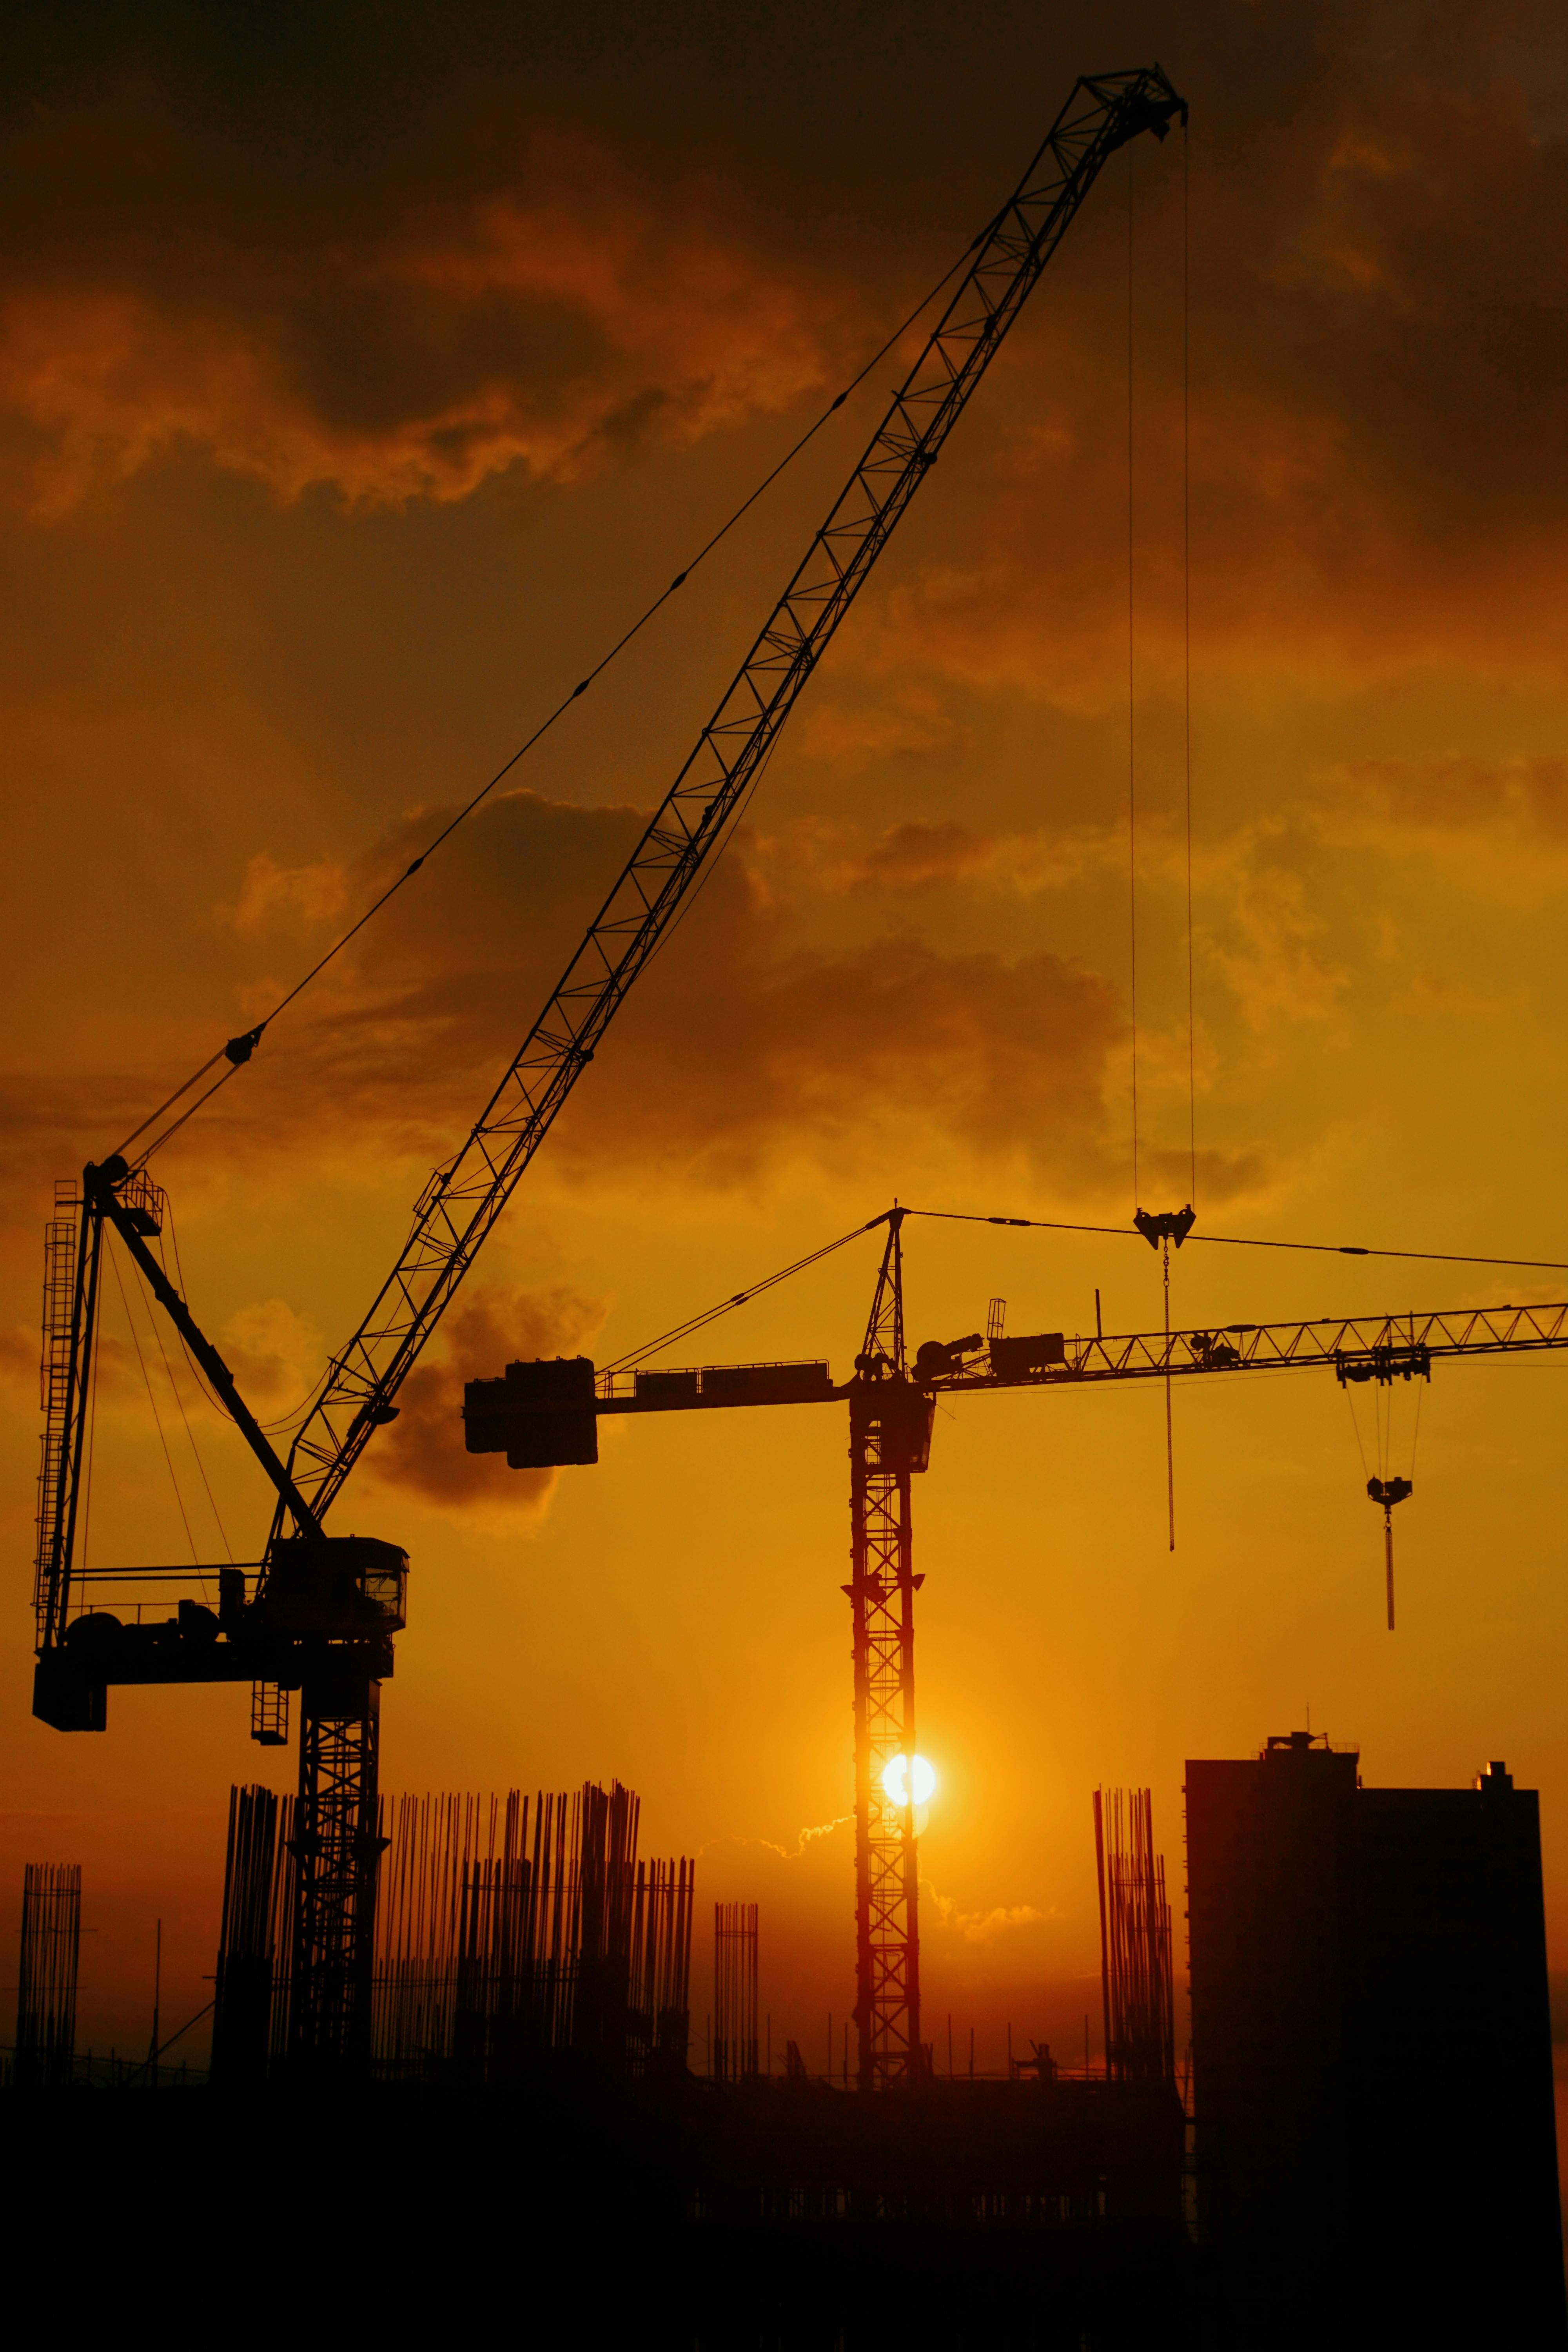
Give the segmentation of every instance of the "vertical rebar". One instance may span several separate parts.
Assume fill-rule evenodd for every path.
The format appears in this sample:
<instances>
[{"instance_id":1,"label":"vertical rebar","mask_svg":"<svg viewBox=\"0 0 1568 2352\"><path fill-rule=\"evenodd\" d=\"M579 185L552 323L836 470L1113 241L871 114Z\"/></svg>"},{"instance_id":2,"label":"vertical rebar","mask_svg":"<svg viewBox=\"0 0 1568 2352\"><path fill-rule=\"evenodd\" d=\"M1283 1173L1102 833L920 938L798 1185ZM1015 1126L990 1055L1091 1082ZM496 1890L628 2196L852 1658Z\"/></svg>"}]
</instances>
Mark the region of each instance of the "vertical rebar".
<instances>
[{"instance_id":1,"label":"vertical rebar","mask_svg":"<svg viewBox=\"0 0 1568 2352\"><path fill-rule=\"evenodd\" d=\"M74 2068L74 2042L79 1958L81 1874L80 1864L29 1864L25 1866L17 1991L15 2078L17 2087L65 2088L70 2085Z\"/></svg>"}]
</instances>

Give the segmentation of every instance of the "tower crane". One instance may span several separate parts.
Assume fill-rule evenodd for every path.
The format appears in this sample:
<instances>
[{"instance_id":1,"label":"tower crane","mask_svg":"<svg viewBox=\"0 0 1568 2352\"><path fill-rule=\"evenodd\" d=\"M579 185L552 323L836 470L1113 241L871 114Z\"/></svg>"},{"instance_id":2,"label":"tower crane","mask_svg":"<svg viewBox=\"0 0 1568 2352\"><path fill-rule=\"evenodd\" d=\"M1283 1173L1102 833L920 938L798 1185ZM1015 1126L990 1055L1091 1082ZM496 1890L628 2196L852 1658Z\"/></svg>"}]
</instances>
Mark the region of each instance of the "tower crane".
<instances>
[{"instance_id":1,"label":"tower crane","mask_svg":"<svg viewBox=\"0 0 1568 2352\"><path fill-rule=\"evenodd\" d=\"M396 1417L398 1391L632 987L747 796L804 688L1109 158L1144 131L1163 139L1186 105L1159 67L1081 78L1014 191L974 240L961 282L540 1014L459 1148L428 1177L397 1260L358 1328L329 1364L285 1458L275 1450L153 1244L165 1224L165 1196L147 1166L155 1144L110 1154L58 1190L46 1240L43 1442L38 1491L34 1714L61 1731L104 1730L110 1684L250 1682L253 1733L277 1744L286 1737L286 1692L300 1692L297 1904L291 1932L290 2052L299 2063L351 2063L366 2050L375 1870L380 1694L406 1612L407 1554L388 1540L326 1532L327 1515L374 1433ZM276 1507L259 1560L216 1570L218 1609L208 1606L208 1570L93 1570L75 1562L101 1270L110 1233L128 1254L271 1485ZM220 1055L239 1068L259 1045L259 1029L229 1040Z\"/></svg>"},{"instance_id":2,"label":"tower crane","mask_svg":"<svg viewBox=\"0 0 1568 2352\"><path fill-rule=\"evenodd\" d=\"M514 1468L596 1462L598 1418L606 1416L838 1401L849 1406L851 1605L854 1673L858 2083L868 2091L920 2079L928 2063L921 2037L919 1895L913 1769L916 1749L914 1598L924 1578L914 1570L910 1480L928 1468L936 1401L943 1395L1021 1389L1053 1391L1133 1380L1167 1381L1261 1370L1331 1369L1342 1386L1428 1378L1436 1360L1568 1348L1568 1304L1086 1337L1056 1332L1008 1338L998 1328L905 1350L901 1228L910 1212L895 1206L861 1230L888 1229L865 1335L849 1380L835 1385L826 1361L596 1372L588 1359L510 1364L500 1377L469 1381L465 1393L466 1445L473 1452L504 1452ZM1412 1491L1406 1480L1387 1486L1388 1505ZM1387 1599L1393 1625L1392 1549Z\"/></svg>"}]
</instances>

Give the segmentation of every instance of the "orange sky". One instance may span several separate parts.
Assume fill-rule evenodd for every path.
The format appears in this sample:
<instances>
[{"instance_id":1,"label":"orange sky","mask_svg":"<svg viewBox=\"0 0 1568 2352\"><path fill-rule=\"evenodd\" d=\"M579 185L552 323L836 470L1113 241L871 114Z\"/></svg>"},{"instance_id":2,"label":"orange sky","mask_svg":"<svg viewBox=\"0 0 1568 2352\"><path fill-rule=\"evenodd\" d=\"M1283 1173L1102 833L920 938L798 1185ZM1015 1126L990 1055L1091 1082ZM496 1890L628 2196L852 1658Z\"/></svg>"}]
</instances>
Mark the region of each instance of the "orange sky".
<instances>
[{"instance_id":1,"label":"orange sky","mask_svg":"<svg viewBox=\"0 0 1568 2352\"><path fill-rule=\"evenodd\" d=\"M165 2021L211 1969L226 1787L294 1760L246 1738L237 1694L115 1691L104 1738L62 1738L27 1715L39 1232L53 1179L101 1154L193 1064L267 1006L670 578L994 210L1079 70L1159 58L1191 101L1193 779L1198 1211L1221 1230L1563 1258L1567 751L1562 458L1568 65L1560 16L1544 7L342 9L268 16L171 8L31 28L6 130L0 292L0 569L11 850L3 872L7 1029L4 1475L13 1597L2 1626L8 1806L0 1888L28 1858L87 1865L83 2040L145 2042L152 1919L167 1921ZM628 1780L644 1796L645 1843L701 1854L704 1893L763 1904L764 2000L777 2044L819 2045L852 1988L845 1426L837 1410L607 1428L597 1470L522 1479L459 1452L459 1382L511 1355L583 1346L602 1360L874 1213L893 1196L938 1206L1124 1223L1131 1209L1128 789L1127 173L1095 193L795 716L744 830L639 986L336 1521L405 1543L412 1620L386 1696L384 1786L563 1786ZM1542 1789L1554 1951L1568 1950L1560 1425L1568 1367L1552 1360L1438 1368L1400 1527L1401 1630L1382 1629L1380 1533L1346 1400L1327 1374L1192 1384L1177 1397L1180 1549L1167 1553L1160 1403L1152 1391L978 1398L939 1418L933 1468L917 1495L922 1738L942 1781L923 1849L928 2029L1064 2037L1098 1967L1088 1792L1145 1782L1178 1880L1183 1757L1255 1748L1288 1727L1361 1739L1369 1780L1462 1783L1484 1757ZM163 1160L192 1299L247 1392L286 1412L359 1320L431 1163L452 1148L505 1062L879 413L882 374ZM1134 643L1141 1147L1146 1205L1178 1206L1189 1188L1183 834L1180 142L1133 157ZM915 1339L974 1328L994 1293L1015 1329L1090 1328L1100 1288L1108 1330L1158 1323L1158 1266L1142 1243L915 1223L908 1260ZM1190 1249L1175 1288L1184 1323L1559 1296L1557 1277ZM110 1282L90 1535L96 1562L184 1557L183 1528ZM870 1238L710 1334L715 1358L827 1354L844 1376L875 1268ZM267 1501L227 1433L186 1399L237 1556L253 1557ZM204 1558L223 1556L180 1430L175 1464ZM1392 1468L1408 1469L1414 1401L1395 1399Z\"/></svg>"}]
</instances>

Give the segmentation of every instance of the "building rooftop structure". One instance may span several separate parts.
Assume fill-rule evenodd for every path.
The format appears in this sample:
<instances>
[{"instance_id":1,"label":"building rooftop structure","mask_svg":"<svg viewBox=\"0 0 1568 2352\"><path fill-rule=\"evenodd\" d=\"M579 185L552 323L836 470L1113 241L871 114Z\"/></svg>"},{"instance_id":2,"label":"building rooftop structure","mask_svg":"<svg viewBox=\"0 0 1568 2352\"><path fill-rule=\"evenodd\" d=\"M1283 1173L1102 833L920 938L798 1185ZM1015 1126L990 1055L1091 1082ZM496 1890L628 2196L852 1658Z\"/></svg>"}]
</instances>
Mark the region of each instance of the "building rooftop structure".
<instances>
[{"instance_id":1,"label":"building rooftop structure","mask_svg":"<svg viewBox=\"0 0 1568 2352\"><path fill-rule=\"evenodd\" d=\"M1494 1761L1465 1790L1365 1789L1355 1751L1294 1731L1246 1759L1190 1760L1186 1767L1187 1857L1194 2076L1203 2213L1227 2288L1238 2341L1279 2340L1282 2319L1341 2342L1352 2301L1369 2333L1412 2342L1418 2311L1446 2328L1464 2311L1476 2333L1435 2333L1427 2341L1563 2343L1564 2330L1538 1800Z\"/></svg>"}]
</instances>

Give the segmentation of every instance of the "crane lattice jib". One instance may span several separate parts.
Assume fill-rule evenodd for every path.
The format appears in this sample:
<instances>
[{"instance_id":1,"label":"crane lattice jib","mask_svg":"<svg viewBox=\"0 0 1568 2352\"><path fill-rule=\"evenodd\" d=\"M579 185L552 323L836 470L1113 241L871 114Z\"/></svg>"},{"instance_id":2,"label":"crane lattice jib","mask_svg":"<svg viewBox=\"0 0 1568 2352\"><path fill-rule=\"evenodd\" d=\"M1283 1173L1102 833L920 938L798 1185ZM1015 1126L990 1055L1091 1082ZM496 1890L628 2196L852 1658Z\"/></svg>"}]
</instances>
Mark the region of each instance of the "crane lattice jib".
<instances>
[{"instance_id":1,"label":"crane lattice jib","mask_svg":"<svg viewBox=\"0 0 1568 2352\"><path fill-rule=\"evenodd\" d=\"M416 1205L412 1228L395 1267L357 1333L332 1363L289 1455L293 1481L319 1517L324 1514L431 1333L639 971L661 940L691 884L758 774L796 698L1109 156L1146 129L1161 136L1187 109L1159 68L1081 79L1010 200L976 243L974 259L837 499L542 1013L458 1153L433 1174Z\"/></svg>"},{"instance_id":2,"label":"crane lattice jib","mask_svg":"<svg viewBox=\"0 0 1568 2352\"><path fill-rule=\"evenodd\" d=\"M932 1385L942 1391L997 1386L1058 1385L1103 1380L1266 1370L1332 1368L1348 1379L1406 1377L1439 1359L1568 1347L1568 1304L1552 1304L1523 1307L1464 1308L1394 1316L1335 1318L1279 1325L1237 1325L1173 1332L1099 1337L1063 1336L1061 1359L1024 1373L999 1378L984 1354L937 1375Z\"/></svg>"}]
</instances>

